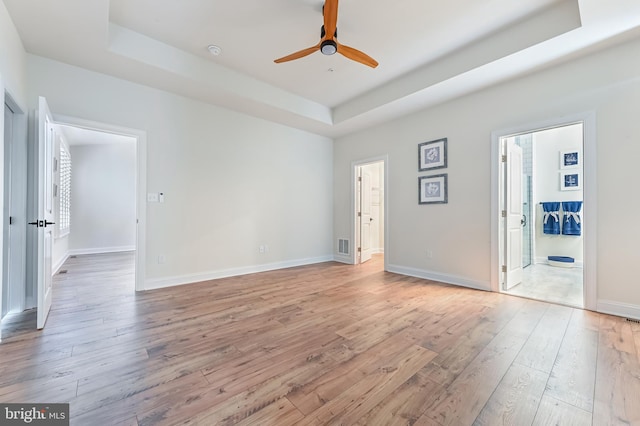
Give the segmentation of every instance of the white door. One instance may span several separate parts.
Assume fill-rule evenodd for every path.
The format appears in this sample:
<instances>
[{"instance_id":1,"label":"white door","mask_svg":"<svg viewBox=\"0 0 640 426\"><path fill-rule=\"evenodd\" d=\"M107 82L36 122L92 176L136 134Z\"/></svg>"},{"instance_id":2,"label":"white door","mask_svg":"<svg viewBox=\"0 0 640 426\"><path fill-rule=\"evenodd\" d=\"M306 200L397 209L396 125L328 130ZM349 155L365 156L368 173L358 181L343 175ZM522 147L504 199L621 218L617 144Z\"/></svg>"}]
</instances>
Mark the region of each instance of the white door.
<instances>
[{"instance_id":1,"label":"white door","mask_svg":"<svg viewBox=\"0 0 640 426\"><path fill-rule=\"evenodd\" d=\"M372 194L371 175L366 172L362 174L361 189L360 193L361 201L360 205L361 209L360 221L361 263L363 263L371 259L372 253L371 234L372 220L373 222L371 205L372 203Z\"/></svg>"},{"instance_id":2,"label":"white door","mask_svg":"<svg viewBox=\"0 0 640 426\"><path fill-rule=\"evenodd\" d=\"M52 256L54 221L53 196L53 164L55 131L53 119L45 98L40 97L37 119L38 130L37 149L37 181L38 189L37 210L38 216L31 224L37 227L37 329L43 329L52 304Z\"/></svg>"},{"instance_id":3,"label":"white door","mask_svg":"<svg viewBox=\"0 0 640 426\"><path fill-rule=\"evenodd\" d=\"M516 145L513 138L508 138L506 144L506 173L505 206L506 215L505 219L505 263L506 269L504 285L504 289L506 290L522 282L523 275L522 258L523 243L522 222L523 215L522 192L522 149Z\"/></svg>"}]
</instances>

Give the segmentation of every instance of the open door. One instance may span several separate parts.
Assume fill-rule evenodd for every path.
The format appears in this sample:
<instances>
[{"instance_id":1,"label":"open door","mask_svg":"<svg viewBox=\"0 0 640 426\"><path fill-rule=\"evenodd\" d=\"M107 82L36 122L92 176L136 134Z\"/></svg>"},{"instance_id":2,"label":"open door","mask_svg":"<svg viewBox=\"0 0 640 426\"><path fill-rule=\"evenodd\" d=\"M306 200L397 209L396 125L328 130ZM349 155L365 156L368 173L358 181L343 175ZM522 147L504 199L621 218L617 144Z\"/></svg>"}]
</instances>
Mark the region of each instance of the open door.
<instances>
[{"instance_id":1,"label":"open door","mask_svg":"<svg viewBox=\"0 0 640 426\"><path fill-rule=\"evenodd\" d=\"M371 228L373 219L372 216L372 207L371 209L372 199L371 195L372 193L371 174L364 172L361 177L361 187L360 196L361 200L360 205L361 209L360 210L360 245L361 251L360 262L363 263L371 259L372 255L372 243Z\"/></svg>"},{"instance_id":2,"label":"open door","mask_svg":"<svg viewBox=\"0 0 640 426\"><path fill-rule=\"evenodd\" d=\"M506 139L506 168L505 178L506 182L505 195L505 210L506 214L505 221L505 270L504 290L507 290L516 285L522 282L523 276L522 256L523 244L522 219L523 219L522 187L522 170L523 166L522 149L516 145L513 138Z\"/></svg>"},{"instance_id":3,"label":"open door","mask_svg":"<svg viewBox=\"0 0 640 426\"><path fill-rule=\"evenodd\" d=\"M52 258L54 219L53 196L53 155L55 132L53 118L46 101L45 97L39 97L39 105L37 117L37 156L36 179L38 196L36 204L38 217L29 224L37 227L37 329L43 329L52 304Z\"/></svg>"}]
</instances>

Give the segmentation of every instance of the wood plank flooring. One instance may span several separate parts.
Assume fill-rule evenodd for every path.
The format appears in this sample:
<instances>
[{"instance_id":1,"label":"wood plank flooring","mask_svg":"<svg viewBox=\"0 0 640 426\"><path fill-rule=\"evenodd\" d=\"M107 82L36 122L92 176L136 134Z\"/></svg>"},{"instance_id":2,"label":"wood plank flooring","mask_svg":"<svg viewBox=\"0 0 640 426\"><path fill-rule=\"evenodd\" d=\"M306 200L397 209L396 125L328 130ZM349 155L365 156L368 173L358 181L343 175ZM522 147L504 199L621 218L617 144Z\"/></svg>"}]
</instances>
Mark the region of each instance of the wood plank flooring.
<instances>
[{"instance_id":1,"label":"wood plank flooring","mask_svg":"<svg viewBox=\"0 0 640 426\"><path fill-rule=\"evenodd\" d=\"M131 253L72 257L63 267L68 272L55 276L53 307L45 329L37 332L35 310L12 315L3 320L3 341L0 345L0 402L70 402L71 424L78 425L503 425L640 425L640 325L624 319L502 294L477 291L383 272L381 256L361 266L327 263L138 293L133 292L133 257Z\"/></svg>"}]
</instances>

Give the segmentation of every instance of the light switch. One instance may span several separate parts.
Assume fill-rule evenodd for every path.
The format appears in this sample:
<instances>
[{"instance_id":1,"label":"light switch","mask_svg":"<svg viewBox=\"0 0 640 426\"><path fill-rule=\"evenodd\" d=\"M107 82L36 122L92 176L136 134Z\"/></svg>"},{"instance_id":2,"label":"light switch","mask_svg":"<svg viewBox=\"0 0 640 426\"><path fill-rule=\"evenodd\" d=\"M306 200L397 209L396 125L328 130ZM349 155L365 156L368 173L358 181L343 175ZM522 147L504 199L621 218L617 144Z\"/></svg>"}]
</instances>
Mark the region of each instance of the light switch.
<instances>
[{"instance_id":1,"label":"light switch","mask_svg":"<svg viewBox=\"0 0 640 426\"><path fill-rule=\"evenodd\" d=\"M150 202L157 202L159 201L159 197L158 193L148 193L147 196L147 201Z\"/></svg>"},{"instance_id":2,"label":"light switch","mask_svg":"<svg viewBox=\"0 0 640 426\"><path fill-rule=\"evenodd\" d=\"M159 195L159 201L160 203L164 203L164 193L160 192Z\"/></svg>"}]
</instances>

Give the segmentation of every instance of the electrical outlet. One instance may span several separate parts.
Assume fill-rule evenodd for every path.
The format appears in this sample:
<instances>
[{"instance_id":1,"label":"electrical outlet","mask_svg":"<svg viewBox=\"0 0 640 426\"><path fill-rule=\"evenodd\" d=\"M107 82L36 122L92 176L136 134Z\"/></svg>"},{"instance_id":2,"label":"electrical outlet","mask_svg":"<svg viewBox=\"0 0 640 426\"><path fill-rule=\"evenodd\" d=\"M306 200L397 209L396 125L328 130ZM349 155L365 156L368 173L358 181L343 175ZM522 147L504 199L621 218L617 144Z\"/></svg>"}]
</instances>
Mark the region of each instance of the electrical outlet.
<instances>
[{"instance_id":1,"label":"electrical outlet","mask_svg":"<svg viewBox=\"0 0 640 426\"><path fill-rule=\"evenodd\" d=\"M427 257L427 258L432 259L433 257L433 251L430 249L428 249L426 253Z\"/></svg>"},{"instance_id":2,"label":"electrical outlet","mask_svg":"<svg viewBox=\"0 0 640 426\"><path fill-rule=\"evenodd\" d=\"M260 245L259 248L259 253L265 253L265 247L264 245Z\"/></svg>"},{"instance_id":3,"label":"electrical outlet","mask_svg":"<svg viewBox=\"0 0 640 426\"><path fill-rule=\"evenodd\" d=\"M158 258L158 264L163 264L166 262L166 258L165 255L159 255Z\"/></svg>"}]
</instances>

